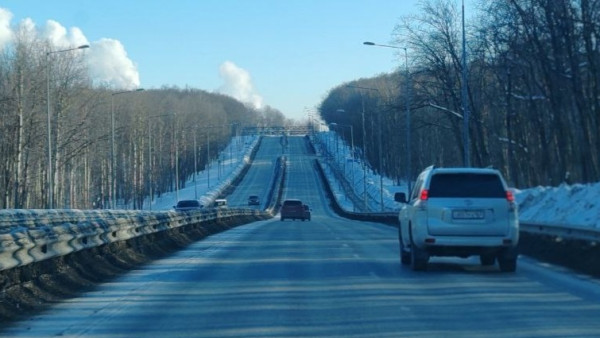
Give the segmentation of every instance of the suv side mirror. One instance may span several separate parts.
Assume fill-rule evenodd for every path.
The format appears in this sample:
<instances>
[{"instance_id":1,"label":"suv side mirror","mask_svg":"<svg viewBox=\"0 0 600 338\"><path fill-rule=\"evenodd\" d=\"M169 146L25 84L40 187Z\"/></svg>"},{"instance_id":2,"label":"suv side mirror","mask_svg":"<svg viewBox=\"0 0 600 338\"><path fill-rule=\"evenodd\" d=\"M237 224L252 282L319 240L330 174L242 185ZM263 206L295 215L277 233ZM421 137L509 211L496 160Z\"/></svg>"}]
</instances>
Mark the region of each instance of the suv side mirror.
<instances>
[{"instance_id":1,"label":"suv side mirror","mask_svg":"<svg viewBox=\"0 0 600 338\"><path fill-rule=\"evenodd\" d=\"M399 192L394 194L394 199L397 203L398 202L406 204L407 202L406 198L406 194L402 192Z\"/></svg>"}]
</instances>

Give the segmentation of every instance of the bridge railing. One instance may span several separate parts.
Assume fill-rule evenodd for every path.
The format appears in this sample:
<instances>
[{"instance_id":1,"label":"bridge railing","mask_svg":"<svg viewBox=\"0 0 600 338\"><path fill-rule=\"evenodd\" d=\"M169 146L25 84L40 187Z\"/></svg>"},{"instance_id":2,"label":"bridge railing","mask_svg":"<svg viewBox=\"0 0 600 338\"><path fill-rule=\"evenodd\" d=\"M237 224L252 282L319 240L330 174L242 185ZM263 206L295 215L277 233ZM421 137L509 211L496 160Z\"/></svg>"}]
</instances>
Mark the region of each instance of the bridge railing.
<instances>
[{"instance_id":1,"label":"bridge railing","mask_svg":"<svg viewBox=\"0 0 600 338\"><path fill-rule=\"evenodd\" d=\"M4 210L0 211L0 271L37 262L108 243L127 240L136 237L189 225L237 217L249 217L256 220L271 217L269 213L253 209L220 209L217 208L190 212L162 211L106 210Z\"/></svg>"}]
</instances>

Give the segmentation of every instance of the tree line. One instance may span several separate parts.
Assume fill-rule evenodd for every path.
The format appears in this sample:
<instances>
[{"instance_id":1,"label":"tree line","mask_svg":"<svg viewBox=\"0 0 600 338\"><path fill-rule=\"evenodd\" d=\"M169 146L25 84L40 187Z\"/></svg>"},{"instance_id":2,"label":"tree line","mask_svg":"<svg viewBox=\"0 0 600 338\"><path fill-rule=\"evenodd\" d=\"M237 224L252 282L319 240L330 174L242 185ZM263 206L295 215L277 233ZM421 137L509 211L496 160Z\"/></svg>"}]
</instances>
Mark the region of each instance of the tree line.
<instances>
[{"instance_id":1,"label":"tree line","mask_svg":"<svg viewBox=\"0 0 600 338\"><path fill-rule=\"evenodd\" d=\"M227 96L196 89L175 87L137 91L118 90L92 84L82 51L76 50L60 53L52 52L53 48L48 42L17 32L13 41L0 53L0 208L73 208L114 207L110 201L118 201L118 206L128 205L141 209L144 199L152 192L157 195L174 189L178 185L181 189L195 169L201 170L226 146L232 136L239 135L245 126L285 125L285 119L279 111L268 107L259 111Z\"/></svg>"},{"instance_id":2,"label":"tree line","mask_svg":"<svg viewBox=\"0 0 600 338\"><path fill-rule=\"evenodd\" d=\"M352 126L355 144L366 150L367 160L374 169L388 176L403 179L408 175L406 151L411 151L411 172L413 176L428 165L459 166L465 165L464 108L468 109L469 161L472 166L482 167L493 166L501 170L513 186L557 185L563 182L597 182L600 177L600 0L527 0L479 1L476 10L466 21L466 42L467 100L465 106L461 94L463 64L461 8L455 0L429 0L420 2L420 12L416 15L403 17L392 32L400 65L396 72L350 82L332 89L318 109L326 123L336 122L338 131L351 143L349 129L342 126ZM406 149L407 113L410 117L410 149Z\"/></svg>"}]
</instances>

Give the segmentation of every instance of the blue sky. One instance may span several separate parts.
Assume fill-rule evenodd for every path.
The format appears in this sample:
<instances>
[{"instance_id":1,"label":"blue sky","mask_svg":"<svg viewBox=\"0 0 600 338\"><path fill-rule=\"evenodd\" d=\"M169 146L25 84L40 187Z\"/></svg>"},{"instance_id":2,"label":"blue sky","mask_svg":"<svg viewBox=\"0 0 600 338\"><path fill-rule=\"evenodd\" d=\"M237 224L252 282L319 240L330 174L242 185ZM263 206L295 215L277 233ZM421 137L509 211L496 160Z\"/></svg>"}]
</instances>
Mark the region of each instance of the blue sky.
<instances>
[{"instance_id":1,"label":"blue sky","mask_svg":"<svg viewBox=\"0 0 600 338\"><path fill-rule=\"evenodd\" d=\"M145 89L167 86L191 87L211 91L225 90L226 82L220 69L226 61L233 63L238 71L250 76L252 88L245 88L261 98L263 103L281 111L288 117L299 119L305 117L307 109L313 109L327 94L328 90L344 82L392 71L402 65L393 49L362 46L363 40L387 44L391 43L393 29L403 15L418 13L417 0L174 0L170 1L84 0L35 1L31 0L4 0L0 6L13 14L11 24L15 25L25 18L31 18L38 28L45 25L48 20L54 20L66 28L78 27L90 42L108 38L120 41L139 74L139 85Z\"/></svg>"}]
</instances>

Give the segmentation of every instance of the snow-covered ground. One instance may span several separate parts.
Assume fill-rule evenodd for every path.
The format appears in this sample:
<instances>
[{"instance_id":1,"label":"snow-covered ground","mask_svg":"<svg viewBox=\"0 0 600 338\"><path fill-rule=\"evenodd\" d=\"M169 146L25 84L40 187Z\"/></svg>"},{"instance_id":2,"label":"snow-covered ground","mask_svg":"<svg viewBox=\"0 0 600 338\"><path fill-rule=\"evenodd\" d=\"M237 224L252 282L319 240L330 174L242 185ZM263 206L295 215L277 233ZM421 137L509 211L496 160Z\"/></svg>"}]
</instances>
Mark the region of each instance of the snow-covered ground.
<instances>
[{"instance_id":1,"label":"snow-covered ground","mask_svg":"<svg viewBox=\"0 0 600 338\"><path fill-rule=\"evenodd\" d=\"M218 158L209 165L209 169L198 172L195 176L188 179L184 187L176 191L163 193L159 196L154 196L151 204L148 197L144 203L144 210L168 210L173 208L177 201L195 199L200 200L203 205L208 205L218 196L220 192L230 184L233 179L238 175L250 158L251 153L258 141L258 136L241 136L233 138L226 148L221 152Z\"/></svg>"},{"instance_id":2,"label":"snow-covered ground","mask_svg":"<svg viewBox=\"0 0 600 338\"><path fill-rule=\"evenodd\" d=\"M359 198L362 205L366 204L371 212L396 210L399 206L393 199L394 193L408 190L404 181L397 185L394 181L387 178L382 178L366 166L364 170L357 150L353 161L351 148L334 131L318 132L314 138L317 152L326 168L325 172L339 203L346 211L355 211L361 206L356 206L345 194L342 188L342 183L334 176L334 171L345 174L346 180L349 184L354 186L355 193ZM600 182L591 184L575 184L571 185L563 184L557 187L534 187L520 190L515 189L515 197L519 207L519 214L521 222L592 227L600 229ZM365 185L365 176L367 197L363 193ZM385 207L382 208L381 199ZM380 188L383 187L383 193Z\"/></svg>"},{"instance_id":3,"label":"snow-covered ground","mask_svg":"<svg viewBox=\"0 0 600 338\"><path fill-rule=\"evenodd\" d=\"M516 190L516 199L519 205L519 214L522 221L567 225L587 226L600 229L600 182L590 184L575 184L571 185L563 184L557 187L538 187L521 190Z\"/></svg>"}]
</instances>

